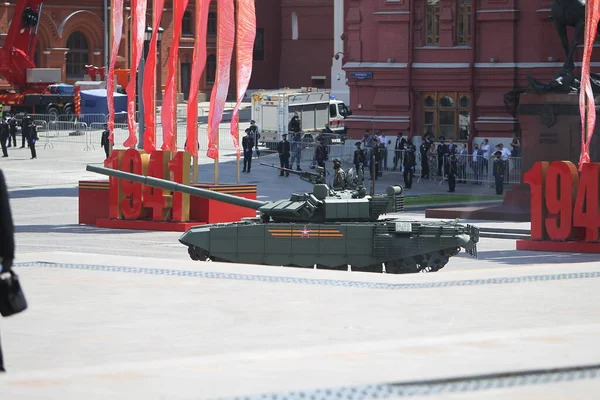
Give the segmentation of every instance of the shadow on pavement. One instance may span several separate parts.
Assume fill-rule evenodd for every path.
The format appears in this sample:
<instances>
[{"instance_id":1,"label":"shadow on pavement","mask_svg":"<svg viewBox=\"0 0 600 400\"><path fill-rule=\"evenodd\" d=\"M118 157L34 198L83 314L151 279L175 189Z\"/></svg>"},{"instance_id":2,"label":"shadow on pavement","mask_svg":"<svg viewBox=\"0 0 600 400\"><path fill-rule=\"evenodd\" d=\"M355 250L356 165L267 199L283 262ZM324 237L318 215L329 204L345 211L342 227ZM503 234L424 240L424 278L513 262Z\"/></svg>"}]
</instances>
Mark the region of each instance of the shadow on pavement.
<instances>
[{"instance_id":1,"label":"shadow on pavement","mask_svg":"<svg viewBox=\"0 0 600 400\"><path fill-rule=\"evenodd\" d=\"M513 249L511 250L506 250L478 251L478 259L497 262L502 264L515 265L525 265L523 266L538 264L553 264L584 263L597 260L597 255L593 254L569 253L544 252L532 251L517 251Z\"/></svg>"},{"instance_id":2,"label":"shadow on pavement","mask_svg":"<svg viewBox=\"0 0 600 400\"><path fill-rule=\"evenodd\" d=\"M116 229L98 228L93 226L81 225L43 225L15 225L15 233L61 233L84 234L101 234L110 232L112 234L124 234L136 232L141 232L134 230L126 230Z\"/></svg>"},{"instance_id":3,"label":"shadow on pavement","mask_svg":"<svg viewBox=\"0 0 600 400\"><path fill-rule=\"evenodd\" d=\"M78 197L78 187L72 187L70 188L50 188L28 189L23 189L9 190L9 196L11 199L39 197Z\"/></svg>"}]
</instances>

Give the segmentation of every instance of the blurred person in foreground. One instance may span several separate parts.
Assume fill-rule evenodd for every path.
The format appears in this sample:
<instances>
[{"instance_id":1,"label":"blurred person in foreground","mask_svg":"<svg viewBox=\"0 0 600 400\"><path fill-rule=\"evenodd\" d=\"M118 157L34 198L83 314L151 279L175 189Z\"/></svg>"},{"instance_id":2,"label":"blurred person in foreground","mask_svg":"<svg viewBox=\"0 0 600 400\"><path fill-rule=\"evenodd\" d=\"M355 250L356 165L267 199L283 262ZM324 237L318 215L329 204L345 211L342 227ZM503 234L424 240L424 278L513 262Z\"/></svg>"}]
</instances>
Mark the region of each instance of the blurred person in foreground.
<instances>
[{"instance_id":1,"label":"blurred person in foreground","mask_svg":"<svg viewBox=\"0 0 600 400\"><path fill-rule=\"evenodd\" d=\"M0 257L2 265L0 274L9 273L11 270L13 262L15 249L14 236L14 227L9 202L8 193L4 177L2 172L0 169L0 252ZM5 372L3 361L2 351L0 342L0 372Z\"/></svg>"}]
</instances>

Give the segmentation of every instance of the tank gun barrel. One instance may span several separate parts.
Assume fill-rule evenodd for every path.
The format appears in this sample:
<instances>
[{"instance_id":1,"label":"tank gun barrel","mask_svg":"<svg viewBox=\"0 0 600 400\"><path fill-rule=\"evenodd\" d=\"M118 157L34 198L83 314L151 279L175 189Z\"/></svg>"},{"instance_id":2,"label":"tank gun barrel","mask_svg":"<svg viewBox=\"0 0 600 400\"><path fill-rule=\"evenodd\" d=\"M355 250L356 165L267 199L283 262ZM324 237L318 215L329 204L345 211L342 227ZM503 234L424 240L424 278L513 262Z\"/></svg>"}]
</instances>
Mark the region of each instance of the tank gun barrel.
<instances>
[{"instance_id":1,"label":"tank gun barrel","mask_svg":"<svg viewBox=\"0 0 600 400\"><path fill-rule=\"evenodd\" d=\"M268 203L259 201L235 196L186 185L162 179L135 174L97 166L87 165L86 170L92 172L117 178L141 183L145 185L188 194L200 197L232 204L251 209L257 210Z\"/></svg>"}]
</instances>

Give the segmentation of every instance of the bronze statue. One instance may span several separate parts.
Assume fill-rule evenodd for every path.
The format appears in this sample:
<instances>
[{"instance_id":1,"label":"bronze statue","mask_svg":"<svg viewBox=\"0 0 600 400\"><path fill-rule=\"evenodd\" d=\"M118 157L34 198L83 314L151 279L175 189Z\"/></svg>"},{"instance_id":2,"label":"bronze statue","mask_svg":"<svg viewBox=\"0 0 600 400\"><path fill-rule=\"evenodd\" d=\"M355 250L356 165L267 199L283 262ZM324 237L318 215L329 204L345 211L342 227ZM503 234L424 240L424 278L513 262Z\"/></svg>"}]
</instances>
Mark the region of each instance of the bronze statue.
<instances>
[{"instance_id":1,"label":"bronze statue","mask_svg":"<svg viewBox=\"0 0 600 400\"><path fill-rule=\"evenodd\" d=\"M528 76L530 91L539 93L554 92L576 92L579 90L580 82L574 75L574 54L580 41L583 36L585 24L585 12L586 0L553 0L551 8L551 16L565 52L566 59L562 70L548 83L543 83L538 81L532 77ZM589 74L594 92L600 91L600 76L597 74ZM567 33L567 26L575 27L575 33L570 43Z\"/></svg>"}]
</instances>

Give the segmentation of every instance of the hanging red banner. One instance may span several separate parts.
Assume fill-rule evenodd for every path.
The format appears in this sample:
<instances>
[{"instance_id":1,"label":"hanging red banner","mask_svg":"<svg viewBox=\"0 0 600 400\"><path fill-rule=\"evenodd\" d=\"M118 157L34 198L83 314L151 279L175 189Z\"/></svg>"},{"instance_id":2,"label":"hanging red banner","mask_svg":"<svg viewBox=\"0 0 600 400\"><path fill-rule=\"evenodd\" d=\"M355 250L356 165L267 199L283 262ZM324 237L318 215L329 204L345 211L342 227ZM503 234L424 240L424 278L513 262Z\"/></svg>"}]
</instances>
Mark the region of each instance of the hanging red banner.
<instances>
[{"instance_id":1,"label":"hanging red banner","mask_svg":"<svg viewBox=\"0 0 600 400\"><path fill-rule=\"evenodd\" d=\"M177 105L176 98L177 93L176 80L179 58L179 44L181 33L183 16L189 0L173 0L174 8L172 41L170 49L168 63L167 82L165 88L165 93L161 110L161 116L163 135L163 139L162 150L169 151L176 151L177 147L177 135L174 131L176 116L176 109Z\"/></svg>"},{"instance_id":2,"label":"hanging red banner","mask_svg":"<svg viewBox=\"0 0 600 400\"><path fill-rule=\"evenodd\" d=\"M164 6L164 0L154 0L153 5L152 36L150 42L147 58L144 69L144 78L142 98L143 97L145 129L143 137L143 147L146 153L151 153L156 150L156 74L157 50L158 32Z\"/></svg>"},{"instance_id":3,"label":"hanging red banner","mask_svg":"<svg viewBox=\"0 0 600 400\"><path fill-rule=\"evenodd\" d=\"M208 17L210 0L197 0L196 5L196 28L195 32L196 34L192 59L191 78L187 108L187 117L186 150L192 154L196 158L198 154L197 141L198 143L198 93L200 80L205 66L207 54L206 47L206 41Z\"/></svg>"},{"instance_id":4,"label":"hanging red banner","mask_svg":"<svg viewBox=\"0 0 600 400\"><path fill-rule=\"evenodd\" d=\"M584 47L582 65L580 95L579 103L582 126L581 154L579 164L579 170L581 171L584 163L590 163L589 151L590 145L594 130L596 119L596 114L594 98L590 80L590 62L593 48L596 37L598 24L600 20L600 0L587 0L586 7L586 20L584 38Z\"/></svg>"},{"instance_id":5,"label":"hanging red banner","mask_svg":"<svg viewBox=\"0 0 600 400\"><path fill-rule=\"evenodd\" d=\"M208 121L208 147L207 156L216 160L219 154L218 147L219 124L221 123L228 91L230 80L230 69L235 37L235 9L233 0L219 0L217 11L217 71L214 85L211 94Z\"/></svg>"},{"instance_id":6,"label":"hanging red banner","mask_svg":"<svg viewBox=\"0 0 600 400\"><path fill-rule=\"evenodd\" d=\"M120 42L122 37L123 27L123 0L112 0L111 5L112 15L113 37L111 49L112 49L107 80L107 103L109 115L108 116L109 142L114 143L114 86L114 71L119 49Z\"/></svg>"},{"instance_id":7,"label":"hanging red banner","mask_svg":"<svg viewBox=\"0 0 600 400\"><path fill-rule=\"evenodd\" d=\"M254 0L238 0L236 32L236 57L237 79L237 101L232 114L231 127L230 131L238 159L240 157L239 140L239 127L238 125L240 104L243 99L251 77L253 57L253 51L256 33L256 24L255 5Z\"/></svg>"},{"instance_id":8,"label":"hanging red banner","mask_svg":"<svg viewBox=\"0 0 600 400\"><path fill-rule=\"evenodd\" d=\"M128 98L127 117L129 135L124 144L125 147L132 147L136 145L138 141L136 134L135 109L136 99L137 71L143 51L143 43L146 19L146 15L147 5L146 0L132 0L131 6L132 12L131 18L132 46L132 59L130 63L130 79L126 90Z\"/></svg>"}]
</instances>

